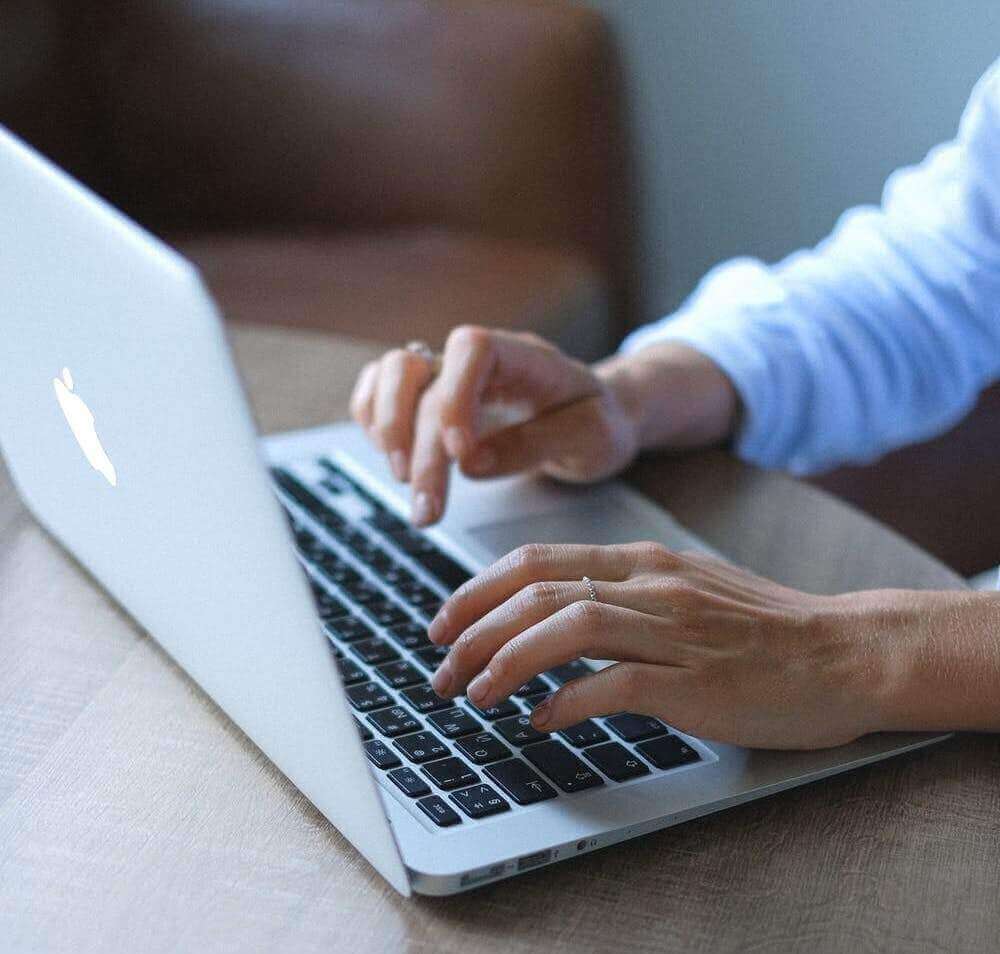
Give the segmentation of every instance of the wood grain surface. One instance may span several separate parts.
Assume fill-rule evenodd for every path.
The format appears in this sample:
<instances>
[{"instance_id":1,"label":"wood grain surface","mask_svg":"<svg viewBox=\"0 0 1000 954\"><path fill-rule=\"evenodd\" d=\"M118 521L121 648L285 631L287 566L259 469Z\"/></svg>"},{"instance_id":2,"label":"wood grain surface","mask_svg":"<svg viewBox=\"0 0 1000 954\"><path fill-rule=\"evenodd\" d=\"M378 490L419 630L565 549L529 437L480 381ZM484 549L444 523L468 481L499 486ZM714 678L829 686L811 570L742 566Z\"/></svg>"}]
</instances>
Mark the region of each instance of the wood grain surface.
<instances>
[{"instance_id":1,"label":"wood grain surface","mask_svg":"<svg viewBox=\"0 0 1000 954\"><path fill-rule=\"evenodd\" d=\"M0 952L93 952L411 951L416 952L779 952L994 951L1000 937L1000 746L996 737L961 737L930 750L748 805L451 899L400 899L235 727L32 521L0 474ZM962 581L907 543L820 492L779 476L752 471L718 453L642 462L631 478L722 551L748 566L809 590L832 591L879 585L955 587ZM343 416L354 375L372 351L363 344L309 332L234 329L235 351L264 432L321 423Z\"/></svg>"}]
</instances>

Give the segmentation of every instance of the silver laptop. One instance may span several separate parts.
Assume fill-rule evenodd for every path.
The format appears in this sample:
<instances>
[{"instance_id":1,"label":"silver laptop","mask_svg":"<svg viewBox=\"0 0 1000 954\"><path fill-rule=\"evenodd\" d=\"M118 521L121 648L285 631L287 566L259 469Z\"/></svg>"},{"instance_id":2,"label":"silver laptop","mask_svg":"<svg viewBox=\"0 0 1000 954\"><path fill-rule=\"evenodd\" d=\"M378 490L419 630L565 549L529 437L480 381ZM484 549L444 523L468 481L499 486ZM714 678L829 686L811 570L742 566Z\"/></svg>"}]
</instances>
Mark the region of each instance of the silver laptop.
<instances>
[{"instance_id":1,"label":"silver laptop","mask_svg":"<svg viewBox=\"0 0 1000 954\"><path fill-rule=\"evenodd\" d=\"M346 424L258 439L212 300L190 264L0 128L0 442L11 475L29 508L399 892L444 895L503 878L924 745L940 737L924 735L871 736L839 749L811 753L750 751L687 736L643 714L615 713L548 738L532 730L526 714L552 689L600 664L582 660L537 676L508 701L487 711L436 697L427 681L441 657L425 636L426 622L454 586L502 553L527 541L616 543L651 537L677 549L700 545L664 512L620 483L576 490L521 478L476 484L457 478L443 524L425 533L408 526L402 491L357 428Z\"/></svg>"}]
</instances>

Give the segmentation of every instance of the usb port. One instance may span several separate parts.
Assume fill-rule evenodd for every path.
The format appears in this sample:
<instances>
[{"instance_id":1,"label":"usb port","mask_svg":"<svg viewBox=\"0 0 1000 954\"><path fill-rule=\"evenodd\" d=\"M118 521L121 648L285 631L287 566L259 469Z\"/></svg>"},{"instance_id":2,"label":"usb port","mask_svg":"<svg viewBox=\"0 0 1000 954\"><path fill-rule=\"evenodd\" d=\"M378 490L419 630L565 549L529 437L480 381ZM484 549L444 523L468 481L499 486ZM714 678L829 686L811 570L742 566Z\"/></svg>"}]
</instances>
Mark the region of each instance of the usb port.
<instances>
[{"instance_id":1,"label":"usb port","mask_svg":"<svg viewBox=\"0 0 1000 954\"><path fill-rule=\"evenodd\" d=\"M517 868L519 872L544 864L550 860L552 854L551 850L544 850L532 854L521 857L518 861Z\"/></svg>"}]
</instances>

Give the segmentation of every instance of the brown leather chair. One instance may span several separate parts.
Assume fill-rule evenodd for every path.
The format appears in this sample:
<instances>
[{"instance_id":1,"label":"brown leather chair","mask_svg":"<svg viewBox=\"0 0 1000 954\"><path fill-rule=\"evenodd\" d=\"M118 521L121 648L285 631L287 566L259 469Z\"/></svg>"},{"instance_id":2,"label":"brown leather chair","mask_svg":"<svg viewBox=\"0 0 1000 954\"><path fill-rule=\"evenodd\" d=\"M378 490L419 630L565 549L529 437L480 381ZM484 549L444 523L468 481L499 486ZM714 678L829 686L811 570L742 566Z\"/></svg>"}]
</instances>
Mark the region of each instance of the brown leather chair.
<instances>
[{"instance_id":1,"label":"brown leather chair","mask_svg":"<svg viewBox=\"0 0 1000 954\"><path fill-rule=\"evenodd\" d=\"M291 321L394 342L415 336L440 342L450 327L465 321L539 330L586 356L610 348L621 290L618 273L616 93L611 42L599 16L564 0L485 2L442 0L288 0L280 4L214 0L136 4L122 0L14 3L5 40L14 80L0 96L0 118L146 225L172 239L199 264L230 317L256 321Z\"/></svg>"}]
</instances>

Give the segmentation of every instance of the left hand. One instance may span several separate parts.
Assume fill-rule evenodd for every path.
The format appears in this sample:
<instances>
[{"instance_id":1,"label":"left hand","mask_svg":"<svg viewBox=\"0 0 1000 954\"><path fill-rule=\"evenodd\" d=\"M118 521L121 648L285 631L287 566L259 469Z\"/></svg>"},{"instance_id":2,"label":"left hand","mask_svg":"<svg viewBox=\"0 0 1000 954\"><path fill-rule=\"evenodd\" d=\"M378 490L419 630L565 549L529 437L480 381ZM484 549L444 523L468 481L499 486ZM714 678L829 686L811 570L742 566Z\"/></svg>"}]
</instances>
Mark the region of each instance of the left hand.
<instances>
[{"instance_id":1,"label":"left hand","mask_svg":"<svg viewBox=\"0 0 1000 954\"><path fill-rule=\"evenodd\" d=\"M885 726L882 707L894 669L888 653L902 650L899 642L884 638L886 614L864 618L867 593L841 597L811 595L781 586L723 561L696 553L676 554L654 543L620 546L529 545L511 553L459 589L443 606L428 632L433 643L452 645L432 684L442 696L466 695L478 706L488 706L508 696L533 676L580 657L618 660L616 665L565 685L531 715L537 729L553 732L593 716L629 711L653 715L689 734L751 747L802 749L836 746ZM581 578L585 574L593 579L599 602L591 601Z\"/></svg>"}]
</instances>

